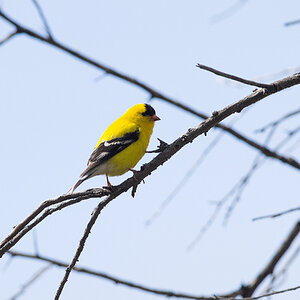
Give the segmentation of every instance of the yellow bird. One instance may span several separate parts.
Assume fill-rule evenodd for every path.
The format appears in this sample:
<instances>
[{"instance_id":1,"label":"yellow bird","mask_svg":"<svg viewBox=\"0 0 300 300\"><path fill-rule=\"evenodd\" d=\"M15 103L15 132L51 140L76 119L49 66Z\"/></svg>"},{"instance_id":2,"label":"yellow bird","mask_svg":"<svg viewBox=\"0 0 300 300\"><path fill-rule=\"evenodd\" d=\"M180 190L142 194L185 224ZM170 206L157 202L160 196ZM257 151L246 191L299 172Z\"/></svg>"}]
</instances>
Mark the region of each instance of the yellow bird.
<instances>
[{"instance_id":1,"label":"yellow bird","mask_svg":"<svg viewBox=\"0 0 300 300\"><path fill-rule=\"evenodd\" d=\"M88 161L86 170L81 174L78 180L71 189L69 193L73 193L76 188L84 181L92 177L99 175L106 175L107 183L107 187L112 187L107 176L118 176L123 174L130 170L134 172L133 168L143 156L145 154L153 129L155 121L160 120L155 111L149 104L137 104L129 109L119 118L108 127L102 135Z\"/></svg>"}]
</instances>

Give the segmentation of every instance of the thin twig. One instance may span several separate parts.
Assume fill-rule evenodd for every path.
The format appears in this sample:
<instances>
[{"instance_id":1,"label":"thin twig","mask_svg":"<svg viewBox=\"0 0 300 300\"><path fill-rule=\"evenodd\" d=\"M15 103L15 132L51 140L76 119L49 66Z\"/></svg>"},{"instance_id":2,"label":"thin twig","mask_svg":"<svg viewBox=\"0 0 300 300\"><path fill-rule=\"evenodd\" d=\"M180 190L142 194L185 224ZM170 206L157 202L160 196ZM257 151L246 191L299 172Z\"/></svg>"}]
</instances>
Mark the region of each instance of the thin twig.
<instances>
[{"instance_id":1,"label":"thin twig","mask_svg":"<svg viewBox=\"0 0 300 300\"><path fill-rule=\"evenodd\" d=\"M264 132L268 128L277 126L283 122L284 121L288 120L290 118L295 116L300 113L300 109L298 107L298 109L288 113L284 115L278 119L269 123L262 127L254 131L260 133Z\"/></svg>"},{"instance_id":2,"label":"thin twig","mask_svg":"<svg viewBox=\"0 0 300 300\"><path fill-rule=\"evenodd\" d=\"M277 72L273 72L265 74L258 75L253 77L251 80L260 82L265 81L273 81L278 79L279 78L288 76L292 74L300 72L300 67L298 66L295 66L291 67L287 67ZM217 78L217 81L223 84L233 87L242 87L245 85L244 84L234 81L231 80L226 78L220 77L221 78Z\"/></svg>"},{"instance_id":3,"label":"thin twig","mask_svg":"<svg viewBox=\"0 0 300 300\"><path fill-rule=\"evenodd\" d=\"M243 178L240 183L237 194L231 204L227 210L227 211L224 218L223 224L226 224L235 206L240 200L243 192L247 184L253 175L256 170L266 161L266 157L262 157L261 154L258 154L255 159L252 165L252 166L248 172ZM300 131L300 127L298 127L293 130L289 132L288 133L286 137L280 142L279 142L275 148L277 152L281 147L286 145L286 144L294 135ZM274 133L276 129L276 125L272 127L266 139L265 143L268 144Z\"/></svg>"},{"instance_id":4,"label":"thin twig","mask_svg":"<svg viewBox=\"0 0 300 300\"><path fill-rule=\"evenodd\" d=\"M213 73L219 76L221 76L236 81L249 85L267 89L271 89L274 87L270 84L266 84L253 81L241 78L242 77L237 77L237 76L222 72L213 68L200 64L195 65L201 69L203 69Z\"/></svg>"},{"instance_id":5,"label":"thin twig","mask_svg":"<svg viewBox=\"0 0 300 300\"><path fill-rule=\"evenodd\" d=\"M277 264L285 253L287 252L291 245L298 235L300 231L300 220L292 229L269 262L252 282L252 283L243 286L237 290L221 296L199 296L176 292L169 290L159 290L118 278L114 276L104 273L81 267L74 266L75 271L104 278L111 281L133 288L134 288L155 294L170 297L193 299L201 300L200 299L208 300L219 299L236 299L237 296L250 297L265 278L272 273ZM53 259L37 255L28 254L23 252L9 251L8 254L12 256L21 257L45 261L60 267L68 267L66 263ZM245 298L249 300L254 299L259 299L267 296L270 294L265 294L257 297L261 298ZM277 291L276 293L281 293L281 291ZM105 203L106 206L108 203Z\"/></svg>"},{"instance_id":6,"label":"thin twig","mask_svg":"<svg viewBox=\"0 0 300 300\"><path fill-rule=\"evenodd\" d=\"M296 286L296 287L286 289L278 291L275 291L258 296L254 297L244 297L241 299L246 300L255 300L264 298L276 295L281 294L288 292L293 291L300 289L300 286ZM223 298L217 298L215 299L226 300L236 300L236 297L227 297Z\"/></svg>"},{"instance_id":7,"label":"thin twig","mask_svg":"<svg viewBox=\"0 0 300 300\"><path fill-rule=\"evenodd\" d=\"M150 226L162 213L175 197L188 181L202 163L206 157L212 150L217 144L223 136L224 131L222 131L218 133L218 134L215 138L204 150L201 154L200 156L192 166L185 174L180 181L173 189L169 195L164 199L154 213L146 220L145 224L146 226Z\"/></svg>"},{"instance_id":8,"label":"thin twig","mask_svg":"<svg viewBox=\"0 0 300 300\"><path fill-rule=\"evenodd\" d=\"M255 171L260 167L266 162L266 157L262 157L261 154L257 154L250 168L247 172L230 190L219 202L218 200L216 207L208 220L202 227L192 242L188 245L187 250L189 251L199 242L210 227L216 219L221 209L227 201L234 195L235 195L232 202L228 208L223 221L223 225L227 225L226 224L233 210L236 205L240 200L243 192L245 188L249 182ZM286 137L279 142L275 148L276 151L286 144L288 140L300 131L300 127L298 127L293 130L289 132ZM274 134L276 127L272 127L267 137L266 136L265 144L269 144L270 140Z\"/></svg>"},{"instance_id":9,"label":"thin twig","mask_svg":"<svg viewBox=\"0 0 300 300\"><path fill-rule=\"evenodd\" d=\"M0 46L2 45L14 37L18 34L21 33L17 30L14 31L6 36L3 40L0 41Z\"/></svg>"},{"instance_id":10,"label":"thin twig","mask_svg":"<svg viewBox=\"0 0 300 300\"><path fill-rule=\"evenodd\" d=\"M164 101L179 108L196 116L202 119L207 119L209 116L204 113L198 111L189 106L182 103L163 94L146 84L126 74L120 72L112 68L94 60L75 50L63 44L53 40L48 39L36 32L35 32L28 28L23 26L4 13L0 9L0 16L9 23L14 26L21 32L24 33L33 38L39 40L55 47L84 62L106 72L106 73L121 79L138 87L149 93L151 99L154 98ZM278 160L295 168L299 169L299 164L293 160L280 155L261 145L242 134L236 130L221 124L216 124L215 127L222 129L236 138L261 152L268 157L272 157Z\"/></svg>"},{"instance_id":11,"label":"thin twig","mask_svg":"<svg viewBox=\"0 0 300 300\"><path fill-rule=\"evenodd\" d=\"M77 272L102 278L117 284L123 285L132 288L153 294L168 297L180 298L191 299L195 299L197 300L202 299L206 300L211 299L215 299L215 298L207 296L194 295L185 293L182 293L170 290L159 289L146 286L145 285L126 280L103 272L97 271L84 267L74 266L73 270ZM57 260L38 255L29 254L22 252L10 251L6 254L10 254L13 257L20 257L48 262L56 266L65 268L69 266L67 263Z\"/></svg>"},{"instance_id":12,"label":"thin twig","mask_svg":"<svg viewBox=\"0 0 300 300\"><path fill-rule=\"evenodd\" d=\"M280 246L279 248L269 262L252 282L246 286L244 285L238 290L232 293L230 296L235 297L239 295L247 299L247 297L251 297L252 295L260 284L264 281L267 276L271 274L280 260L288 250L296 238L299 234L300 230L300 221L298 221L294 226L290 232L287 237Z\"/></svg>"},{"instance_id":13,"label":"thin twig","mask_svg":"<svg viewBox=\"0 0 300 300\"><path fill-rule=\"evenodd\" d=\"M48 38L51 40L53 40L53 36L51 32L50 27L44 14L42 9L37 0L32 0L33 3L36 8L37 11L42 21L46 31L48 35Z\"/></svg>"},{"instance_id":14,"label":"thin twig","mask_svg":"<svg viewBox=\"0 0 300 300\"><path fill-rule=\"evenodd\" d=\"M236 195L231 203L228 208L224 217L223 221L223 225L226 225L235 207L242 197L242 195L246 187L249 183L251 179L255 172L259 169L266 159L266 157L264 157L259 153L258 153L255 158L249 170L246 174L247 175L243 176L238 187ZM265 139L264 144L266 147L270 142L271 140L274 135L277 128L275 125L274 127L272 127ZM278 150L278 148L275 149Z\"/></svg>"},{"instance_id":15,"label":"thin twig","mask_svg":"<svg viewBox=\"0 0 300 300\"><path fill-rule=\"evenodd\" d=\"M201 228L199 232L189 245L187 247L187 251L191 251L200 240L202 239L204 235L211 226L216 219L220 211L223 206L227 201L235 192L239 186L240 184L240 182L238 182L221 200L216 203L216 206L211 215L207 221Z\"/></svg>"},{"instance_id":16,"label":"thin twig","mask_svg":"<svg viewBox=\"0 0 300 300\"><path fill-rule=\"evenodd\" d=\"M6 244L2 247L0 251L1 255L2 255L8 250L12 248L24 235L30 231L35 227L42 221L47 217L58 211L71 205L73 205L87 199L101 197L108 194L106 193L98 193L98 189L95 189L95 191L94 195L89 193L86 197L77 197L74 199L67 201L64 202L52 208L46 209L40 216L35 218L33 222L26 226Z\"/></svg>"},{"instance_id":17,"label":"thin twig","mask_svg":"<svg viewBox=\"0 0 300 300\"><path fill-rule=\"evenodd\" d=\"M256 217L251 220L254 221L270 218L275 218L288 214L292 212L299 211L300 209L300 207L296 207L296 208L289 209L275 214L272 214Z\"/></svg>"},{"instance_id":18,"label":"thin twig","mask_svg":"<svg viewBox=\"0 0 300 300\"><path fill-rule=\"evenodd\" d=\"M60 210L65 207L79 202L86 199L102 197L108 194L108 190L96 188L98 189L91 189L84 192L63 195L56 198L47 200L42 203L28 216L20 223L14 227L13 231L1 242L0 247L0 259L3 255L3 254L16 244L24 235L32 229L45 218L50 215L54 212ZM64 202L57 207L50 209L46 210L44 209L48 207L62 202ZM42 215L38 218L35 218L43 211L44 211ZM74 199L67 202L64 201L68 200L74 198ZM33 222L30 224L28 223Z\"/></svg>"},{"instance_id":19,"label":"thin twig","mask_svg":"<svg viewBox=\"0 0 300 300\"><path fill-rule=\"evenodd\" d=\"M38 279L52 266L52 263L49 263L49 264L42 268L35 274L24 284L21 287L13 296L8 299L9 300L15 300L24 294L29 287Z\"/></svg>"},{"instance_id":20,"label":"thin twig","mask_svg":"<svg viewBox=\"0 0 300 300\"><path fill-rule=\"evenodd\" d=\"M216 206L213 212L205 224L201 228L199 232L189 245L188 244L187 250L189 251L193 249L198 242L202 239L204 235L214 222L222 208L229 199L234 195L236 195L233 200L231 205L229 207L223 221L223 225L225 224L233 209L240 199L242 195L244 188L247 184L257 168L261 165L261 155L257 154L250 168L245 175L240 178L239 180L229 191L221 200L217 201ZM269 142L274 133L274 128L268 135L265 141L265 145Z\"/></svg>"},{"instance_id":21,"label":"thin twig","mask_svg":"<svg viewBox=\"0 0 300 300\"><path fill-rule=\"evenodd\" d=\"M222 12L210 18L213 23L219 22L220 21L231 16L237 11L245 4L246 4L247 0L237 0L234 4Z\"/></svg>"},{"instance_id":22,"label":"thin twig","mask_svg":"<svg viewBox=\"0 0 300 300\"><path fill-rule=\"evenodd\" d=\"M300 24L300 19L299 19L297 20L296 20L288 22L285 23L284 26L291 26L295 25Z\"/></svg>"},{"instance_id":23,"label":"thin twig","mask_svg":"<svg viewBox=\"0 0 300 300\"><path fill-rule=\"evenodd\" d=\"M96 221L103 208L113 199L113 195L109 196L104 200L99 203L93 212L90 220L87 225L83 235L79 243L79 245L73 258L71 262L66 269L65 274L61 282L57 291L54 299L57 300L59 299L65 285L71 272L75 265L78 261L81 254L84 248L85 244L86 241L90 233L92 228Z\"/></svg>"}]
</instances>

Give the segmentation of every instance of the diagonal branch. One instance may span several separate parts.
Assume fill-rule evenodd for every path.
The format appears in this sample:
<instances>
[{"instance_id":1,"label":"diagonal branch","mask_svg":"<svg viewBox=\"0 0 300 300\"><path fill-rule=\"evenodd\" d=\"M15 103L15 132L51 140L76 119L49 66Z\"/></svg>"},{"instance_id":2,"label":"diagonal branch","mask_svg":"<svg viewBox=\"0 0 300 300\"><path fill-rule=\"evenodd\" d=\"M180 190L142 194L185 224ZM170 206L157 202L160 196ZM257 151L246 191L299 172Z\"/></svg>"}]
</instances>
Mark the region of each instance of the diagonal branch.
<instances>
[{"instance_id":1,"label":"diagonal branch","mask_svg":"<svg viewBox=\"0 0 300 300\"><path fill-rule=\"evenodd\" d=\"M14 37L18 34L21 33L17 30L14 31L6 36L5 38L0 41L0 46L2 45Z\"/></svg>"},{"instance_id":2,"label":"diagonal branch","mask_svg":"<svg viewBox=\"0 0 300 300\"><path fill-rule=\"evenodd\" d=\"M300 113L300 109L299 108L295 110L284 115L278 119L267 124L260 128L254 131L260 133L261 133L265 131L271 127L272 128L277 126L283 122L284 121Z\"/></svg>"},{"instance_id":3,"label":"diagonal branch","mask_svg":"<svg viewBox=\"0 0 300 300\"><path fill-rule=\"evenodd\" d=\"M76 193L71 195L69 194L63 195L56 198L47 200L43 202L28 216L20 223L14 227L13 231L0 243L0 259L3 255L3 254L13 246L29 231L34 227L47 216L51 214L55 211L59 210L66 206L79 202L86 199L101 197L107 195L108 191L104 189L94 189L92 190L88 190L84 192ZM36 218L46 208L59 203L63 202L73 198L75 198L68 203L64 203L60 206L51 210L46 210L42 216L34 222L29 225L28 224Z\"/></svg>"},{"instance_id":4,"label":"diagonal branch","mask_svg":"<svg viewBox=\"0 0 300 300\"><path fill-rule=\"evenodd\" d=\"M265 84L249 80L238 77L237 76L222 72L213 68L200 64L195 65L200 68L208 71L220 76L231 79L232 80L240 82L245 84L262 88L270 89L274 88L269 84Z\"/></svg>"},{"instance_id":5,"label":"diagonal branch","mask_svg":"<svg viewBox=\"0 0 300 300\"><path fill-rule=\"evenodd\" d=\"M114 283L122 285L156 295L161 296L186 299L201 300L232 300L237 298L230 296L202 296L183 293L177 292L170 290L159 289L153 288L117 277L109 274L93 270L88 268L82 267L74 266L74 271L81 273L98 277L105 279ZM67 267L68 264L58 260L38 255L34 255L22 252L10 251L7 253L13 257L20 257L30 259L38 260L50 263L50 265L54 265L60 267ZM275 291L252 298L243 298L246 300L252 300L264 298L269 296L296 290L300 288L300 286L291 288L279 291Z\"/></svg>"},{"instance_id":6,"label":"diagonal branch","mask_svg":"<svg viewBox=\"0 0 300 300\"><path fill-rule=\"evenodd\" d=\"M117 284L120 284L128 287L158 295L169 297L180 298L202 300L213 299L215 298L204 296L194 295L172 291L170 290L158 289L150 287L130 281L122 279L118 277L105 273L97 271L84 267L74 266L73 270L82 273L106 279ZM38 260L51 263L52 264L59 267L68 267L67 263L57 260L38 255L32 255L27 253L14 251L10 251L7 253L13 257L21 257L25 258Z\"/></svg>"},{"instance_id":7,"label":"diagonal branch","mask_svg":"<svg viewBox=\"0 0 300 300\"><path fill-rule=\"evenodd\" d=\"M287 292L294 291L300 289L300 286L296 286L296 287L286 289L277 291L275 291L258 296L254 297L243 297L243 300L256 300L272 296L285 293ZM236 297L232 297L218 298L217 296L216 300L220 299L221 300L236 300Z\"/></svg>"},{"instance_id":8,"label":"diagonal branch","mask_svg":"<svg viewBox=\"0 0 300 300\"><path fill-rule=\"evenodd\" d=\"M291 21L284 23L284 26L291 26L295 25L300 24L300 19L296 19L298 20Z\"/></svg>"},{"instance_id":9,"label":"diagonal branch","mask_svg":"<svg viewBox=\"0 0 300 300\"><path fill-rule=\"evenodd\" d=\"M0 258L8 250L12 248L22 237L30 231L42 221L47 217L56 212L64 208L82 201L82 200L86 200L91 198L95 198L102 197L108 194L108 191L103 189L93 189L88 191L84 193L75 194L75 198L68 201L62 200L62 203L52 208L49 208L43 211L43 212L40 216L35 218L30 224L24 225L24 222L22 228L18 226L21 230L17 233L17 231L12 233L9 237L11 239L6 238L7 244L3 242L3 246L0 249Z\"/></svg>"},{"instance_id":10,"label":"diagonal branch","mask_svg":"<svg viewBox=\"0 0 300 300\"><path fill-rule=\"evenodd\" d=\"M21 287L13 296L8 299L9 300L15 300L24 294L28 288L38 280L52 265L51 263L41 269L35 274L24 284Z\"/></svg>"},{"instance_id":11,"label":"diagonal branch","mask_svg":"<svg viewBox=\"0 0 300 300\"><path fill-rule=\"evenodd\" d=\"M279 248L269 262L257 276L251 283L245 286L244 285L238 290L230 294L229 296L234 297L240 295L245 298L250 297L251 297L257 288L264 280L268 275L272 274L272 273L276 266L279 261L288 250L300 232L300 221L298 221L295 225L290 232L287 237L280 246Z\"/></svg>"},{"instance_id":12,"label":"diagonal branch","mask_svg":"<svg viewBox=\"0 0 300 300\"><path fill-rule=\"evenodd\" d=\"M54 300L58 300L68 279L71 272L77 262L78 261L81 254L85 245L85 243L91 231L91 230L100 214L102 210L113 198L113 192L112 194L98 204L94 211L93 210L92 216L90 220L87 225L83 235L79 243L79 245L73 258L71 262L66 269L65 274L60 284L55 296Z\"/></svg>"},{"instance_id":13,"label":"diagonal branch","mask_svg":"<svg viewBox=\"0 0 300 300\"><path fill-rule=\"evenodd\" d=\"M163 200L159 206L145 222L145 226L150 226L163 212L170 204L178 193L179 193L188 181L205 159L207 155L208 155L221 139L223 136L224 132L219 132L217 136L215 138L204 150L201 154L199 158L194 162L192 166L185 174L181 180L177 184L173 189L169 195Z\"/></svg>"},{"instance_id":14,"label":"diagonal branch","mask_svg":"<svg viewBox=\"0 0 300 300\"><path fill-rule=\"evenodd\" d=\"M296 207L296 208L289 209L275 214L271 214L258 217L253 218L252 221L263 220L261 219L272 218L276 218L286 214L288 214L292 212L299 211L300 209L300 207Z\"/></svg>"},{"instance_id":15,"label":"diagonal branch","mask_svg":"<svg viewBox=\"0 0 300 300\"><path fill-rule=\"evenodd\" d=\"M134 177L128 179L115 188L114 192L109 196L110 201L134 186L138 184L153 171L163 164L179 151L183 147L190 143L196 138L202 134L206 134L209 130L232 114L240 112L245 108L263 99L272 94L296 85L300 84L300 73L298 73L280 80L273 83L275 88L272 91L268 91L264 89L259 89L242 99L234 103L219 111L214 112L211 117L208 118L194 128L190 129L184 134L169 145L151 161L142 167L141 171L137 172ZM67 199L82 197L86 199L91 198L94 196L101 197L105 195L102 189L95 190L89 190L85 192L69 195L63 195L57 198L43 202L38 208L14 228L13 232L2 241L0 245L0 257L2 257L4 253L12 247L11 240L47 207L53 204L59 203ZM300 169L300 164L294 160L290 159L297 167L297 169Z\"/></svg>"},{"instance_id":16,"label":"diagonal branch","mask_svg":"<svg viewBox=\"0 0 300 300\"><path fill-rule=\"evenodd\" d=\"M47 38L23 26L0 10L0 16L9 23L14 26L15 26L18 31L28 35L29 36L53 46L86 63L104 71L106 73L121 79L138 87L149 93L152 99L153 97L166 102L203 119L207 119L208 115L198 111L189 106L184 104L161 93L143 82L136 79L124 73L122 73L108 66L96 61L69 47L48 37ZM261 152L266 156L274 158L297 169L300 169L300 164L294 160L283 156L261 145L235 130L222 124L216 124L215 127L224 130L236 138ZM270 84L266 86L270 89Z\"/></svg>"},{"instance_id":17,"label":"diagonal branch","mask_svg":"<svg viewBox=\"0 0 300 300\"><path fill-rule=\"evenodd\" d=\"M51 32L50 27L44 14L42 9L37 0L32 0L33 3L43 23L46 31L48 35L48 38L51 40L53 40L53 36Z\"/></svg>"},{"instance_id":18,"label":"diagonal branch","mask_svg":"<svg viewBox=\"0 0 300 300\"><path fill-rule=\"evenodd\" d=\"M171 290L161 290L149 287L129 281L101 272L82 267L73 266L75 271L103 278L116 283L124 285L128 287L133 288L158 295L169 297L200 300L211 300L215 299L230 300L236 299L237 296L241 296L245 299L251 300L263 298L268 296L295 290L300 287L297 287L280 291L277 291L251 298L251 296L266 277L272 273L277 264L285 253L287 252L293 242L300 233L300 221L298 221L292 229L277 251L268 263L252 282L246 286L244 285L236 291L227 294L216 296L200 296L183 293L179 293ZM13 257L20 257L47 262L60 267L67 267L68 264L55 259L53 259L38 255L34 255L22 252L14 251L8 251L7 253ZM97 208L101 205L101 209L113 199L108 200L109 197L98 204Z\"/></svg>"}]
</instances>

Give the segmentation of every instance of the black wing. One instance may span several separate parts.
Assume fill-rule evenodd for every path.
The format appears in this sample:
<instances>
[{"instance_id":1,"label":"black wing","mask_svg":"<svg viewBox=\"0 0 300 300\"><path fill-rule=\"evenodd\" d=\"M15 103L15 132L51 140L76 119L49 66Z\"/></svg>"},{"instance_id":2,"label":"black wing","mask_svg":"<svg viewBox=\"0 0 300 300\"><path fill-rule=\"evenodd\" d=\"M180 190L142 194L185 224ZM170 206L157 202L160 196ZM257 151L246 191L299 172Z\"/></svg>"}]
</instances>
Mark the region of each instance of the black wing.
<instances>
[{"instance_id":1,"label":"black wing","mask_svg":"<svg viewBox=\"0 0 300 300\"><path fill-rule=\"evenodd\" d=\"M140 134L138 128L136 131L125 134L124 136L119 138L115 138L109 141L105 141L100 144L93 152L90 157L88 161L88 166L86 170L81 174L81 177L86 175L88 176L92 174L94 169L109 159L125 149L133 143L138 140Z\"/></svg>"}]
</instances>

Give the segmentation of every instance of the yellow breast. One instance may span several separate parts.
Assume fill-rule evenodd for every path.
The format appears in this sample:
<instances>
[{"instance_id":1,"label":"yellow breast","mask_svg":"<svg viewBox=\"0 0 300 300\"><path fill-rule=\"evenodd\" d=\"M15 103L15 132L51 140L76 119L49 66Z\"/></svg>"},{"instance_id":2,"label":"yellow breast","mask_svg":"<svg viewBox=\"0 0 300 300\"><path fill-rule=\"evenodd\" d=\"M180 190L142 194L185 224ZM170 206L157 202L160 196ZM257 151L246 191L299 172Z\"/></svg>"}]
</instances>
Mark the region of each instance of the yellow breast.
<instances>
[{"instance_id":1,"label":"yellow breast","mask_svg":"<svg viewBox=\"0 0 300 300\"><path fill-rule=\"evenodd\" d=\"M128 147L110 159L106 164L106 174L109 176L117 176L121 175L125 173L130 169L134 168L135 166L144 155L149 143L150 137L152 133L153 126L148 126L143 128L139 128L140 132L139 139Z\"/></svg>"}]
</instances>

